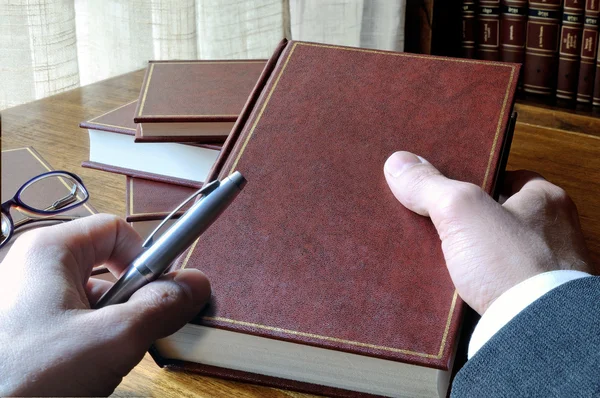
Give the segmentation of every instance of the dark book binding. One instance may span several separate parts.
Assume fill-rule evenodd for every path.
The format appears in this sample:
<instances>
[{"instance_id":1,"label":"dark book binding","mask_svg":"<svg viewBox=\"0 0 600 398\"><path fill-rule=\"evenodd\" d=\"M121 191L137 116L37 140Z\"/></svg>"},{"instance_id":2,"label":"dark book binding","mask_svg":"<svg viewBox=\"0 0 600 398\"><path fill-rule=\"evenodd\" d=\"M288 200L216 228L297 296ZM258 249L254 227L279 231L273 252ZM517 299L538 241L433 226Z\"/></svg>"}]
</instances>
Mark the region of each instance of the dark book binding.
<instances>
[{"instance_id":1,"label":"dark book binding","mask_svg":"<svg viewBox=\"0 0 600 398\"><path fill-rule=\"evenodd\" d=\"M89 168L112 173L121 174L127 176L150 180L164 183L175 184L200 189L204 182L195 181L162 175L136 170L104 164L102 163L90 161L82 161L82 167Z\"/></svg>"},{"instance_id":2,"label":"dark book binding","mask_svg":"<svg viewBox=\"0 0 600 398\"><path fill-rule=\"evenodd\" d=\"M581 55L577 94L577 103L591 104L594 90L594 82L596 71L596 60L598 48L598 32L600 9L600 0L586 0L583 33L581 47Z\"/></svg>"},{"instance_id":3,"label":"dark book binding","mask_svg":"<svg viewBox=\"0 0 600 398\"><path fill-rule=\"evenodd\" d=\"M133 120L133 116L137 105L137 99L109 111L101 115L80 123L79 127L95 130L105 131L128 135L135 135L136 129L136 125Z\"/></svg>"},{"instance_id":4,"label":"dark book binding","mask_svg":"<svg viewBox=\"0 0 600 398\"><path fill-rule=\"evenodd\" d=\"M149 61L134 116L134 121L141 125L136 134L136 142L188 142L192 141L206 143L223 142L237 118L248 96L265 66L265 60L183 60L181 61ZM168 132L157 133L143 127L149 123L221 123L210 135L202 134L194 135L194 130L165 129ZM203 129L202 125L196 128Z\"/></svg>"},{"instance_id":5,"label":"dark book binding","mask_svg":"<svg viewBox=\"0 0 600 398\"><path fill-rule=\"evenodd\" d=\"M157 220L163 219L186 199L196 192L196 188L138 178L128 176L126 180L126 219L130 222L136 221ZM178 216L193 204L193 200L181 210L177 215Z\"/></svg>"},{"instance_id":6,"label":"dark book binding","mask_svg":"<svg viewBox=\"0 0 600 398\"><path fill-rule=\"evenodd\" d=\"M527 0L502 0L501 15L501 60L505 62L524 63L525 49L526 30L527 24Z\"/></svg>"},{"instance_id":7,"label":"dark book binding","mask_svg":"<svg viewBox=\"0 0 600 398\"><path fill-rule=\"evenodd\" d=\"M596 106L600 106L600 40L599 40L597 53L596 70L594 89L593 100L593 105Z\"/></svg>"},{"instance_id":8,"label":"dark book binding","mask_svg":"<svg viewBox=\"0 0 600 398\"><path fill-rule=\"evenodd\" d=\"M571 101L576 98L579 72L579 65L584 16L584 5L583 0L565 0L562 22L560 41L559 60L558 75L556 93L557 98Z\"/></svg>"},{"instance_id":9,"label":"dark book binding","mask_svg":"<svg viewBox=\"0 0 600 398\"><path fill-rule=\"evenodd\" d=\"M249 181L239 197L191 249L182 266L202 269L210 278L214 292L209 305L195 322L210 327L439 369L448 369L455 344L463 307L447 274L437 235L430 221L403 208L387 189L382 169L385 158L399 148L423 155L450 177L475 183L491 194L499 177L508 146L510 118L519 72L518 65L397 53L284 40L271 60L269 72L257 84L226 143L208 179L221 178L238 169ZM351 392L282 379L274 375L253 375L246 372L162 357L155 346L151 352L159 364L221 377L329 395L347 395ZM236 298L239 291L244 291L244 306ZM358 289L364 292L358 297L350 293ZM384 279L371 280L375 275L387 275ZM260 308L260 311L247 311L243 308Z\"/></svg>"},{"instance_id":10,"label":"dark book binding","mask_svg":"<svg viewBox=\"0 0 600 398\"><path fill-rule=\"evenodd\" d=\"M477 28L477 59L496 61L500 60L500 0L479 0Z\"/></svg>"},{"instance_id":11,"label":"dark book binding","mask_svg":"<svg viewBox=\"0 0 600 398\"><path fill-rule=\"evenodd\" d=\"M462 38L461 42L462 58L475 59L475 50L477 30L476 8L476 4L474 0L463 0L461 7L462 29Z\"/></svg>"},{"instance_id":12,"label":"dark book binding","mask_svg":"<svg viewBox=\"0 0 600 398\"><path fill-rule=\"evenodd\" d=\"M562 0L533 1L529 0L525 58L524 83L524 90L528 93L550 96L555 93L558 68L558 58L560 23Z\"/></svg>"}]
</instances>

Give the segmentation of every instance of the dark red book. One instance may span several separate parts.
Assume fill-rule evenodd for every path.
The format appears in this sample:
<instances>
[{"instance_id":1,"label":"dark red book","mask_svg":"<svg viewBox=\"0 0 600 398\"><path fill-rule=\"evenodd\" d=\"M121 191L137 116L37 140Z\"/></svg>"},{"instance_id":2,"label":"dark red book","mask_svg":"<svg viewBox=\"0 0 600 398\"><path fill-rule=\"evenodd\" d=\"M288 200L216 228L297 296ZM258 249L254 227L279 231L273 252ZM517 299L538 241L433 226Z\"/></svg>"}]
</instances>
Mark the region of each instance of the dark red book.
<instances>
[{"instance_id":1,"label":"dark red book","mask_svg":"<svg viewBox=\"0 0 600 398\"><path fill-rule=\"evenodd\" d=\"M175 183L195 187L201 185L219 153L220 145L206 145L179 143L152 143L136 144L134 140L136 125L132 119L137 105L136 100L122 106L84 122L80 123L80 127L87 129L90 139L90 150L89 161L84 162L83 166L110 172L165 182Z\"/></svg>"},{"instance_id":2,"label":"dark red book","mask_svg":"<svg viewBox=\"0 0 600 398\"><path fill-rule=\"evenodd\" d=\"M408 54L283 40L273 55L232 131L211 174L211 179L225 177L237 169L247 178L247 186L229 208L193 246L181 267L201 269L211 280L213 298L196 320L171 336L156 342L152 352L159 364L206 374L327 395L349 395L355 392L383 395L445 395L464 308L446 270L438 236L430 220L408 211L394 198L385 181L382 167L387 157L401 148L424 156L449 177L471 182L492 193L503 168L510 140L508 129L520 67L513 64Z\"/></svg>"},{"instance_id":3,"label":"dark red book","mask_svg":"<svg viewBox=\"0 0 600 398\"><path fill-rule=\"evenodd\" d=\"M579 65L584 16L585 0L565 0L562 22L560 43L558 76L556 93L556 97L570 101L576 99L579 70Z\"/></svg>"},{"instance_id":4,"label":"dark red book","mask_svg":"<svg viewBox=\"0 0 600 398\"><path fill-rule=\"evenodd\" d=\"M579 76L577 94L577 103L591 104L594 90L594 80L596 72L596 60L598 48L598 32L600 9L600 0L586 0L583 35L581 46L581 56L579 72Z\"/></svg>"},{"instance_id":5,"label":"dark red book","mask_svg":"<svg viewBox=\"0 0 600 398\"><path fill-rule=\"evenodd\" d=\"M477 27L478 32L477 41L477 58L485 60L497 61L500 60L500 0L479 0L479 5Z\"/></svg>"},{"instance_id":6,"label":"dark red book","mask_svg":"<svg viewBox=\"0 0 600 398\"><path fill-rule=\"evenodd\" d=\"M127 177L126 184L126 215L127 221L159 220L164 218L186 199L198 190L197 189L179 185L158 182L139 178ZM182 209L186 210L193 202Z\"/></svg>"},{"instance_id":7,"label":"dark red book","mask_svg":"<svg viewBox=\"0 0 600 398\"><path fill-rule=\"evenodd\" d=\"M461 45L463 58L471 59L475 58L475 50L477 31L476 4L474 0L463 0L461 13L462 21L462 36Z\"/></svg>"},{"instance_id":8,"label":"dark red book","mask_svg":"<svg viewBox=\"0 0 600 398\"><path fill-rule=\"evenodd\" d=\"M505 62L524 63L525 51L526 30L527 26L527 0L502 0L501 29L501 33L500 37L501 43L501 60Z\"/></svg>"},{"instance_id":9,"label":"dark red book","mask_svg":"<svg viewBox=\"0 0 600 398\"><path fill-rule=\"evenodd\" d=\"M549 96L555 93L558 69L558 56L560 29L560 21L562 0L553 0L539 1L529 0L528 20L523 83L525 92Z\"/></svg>"},{"instance_id":10,"label":"dark red book","mask_svg":"<svg viewBox=\"0 0 600 398\"><path fill-rule=\"evenodd\" d=\"M138 126L136 133L136 142L174 142L223 143L227 137L264 67L266 60L223 60L217 61L195 60L193 61L150 61L144 78L134 119Z\"/></svg>"},{"instance_id":11,"label":"dark red book","mask_svg":"<svg viewBox=\"0 0 600 398\"><path fill-rule=\"evenodd\" d=\"M600 40L599 40L597 53L596 70L594 89L593 100L593 105L596 106L600 106Z\"/></svg>"}]
</instances>

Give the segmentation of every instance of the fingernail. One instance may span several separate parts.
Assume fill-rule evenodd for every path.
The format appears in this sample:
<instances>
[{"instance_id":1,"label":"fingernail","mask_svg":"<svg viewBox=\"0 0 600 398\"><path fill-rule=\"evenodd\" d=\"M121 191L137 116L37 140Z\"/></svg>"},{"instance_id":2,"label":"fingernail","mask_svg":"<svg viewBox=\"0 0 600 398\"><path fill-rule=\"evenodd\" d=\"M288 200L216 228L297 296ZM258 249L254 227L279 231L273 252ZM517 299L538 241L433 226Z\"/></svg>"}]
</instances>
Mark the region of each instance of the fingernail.
<instances>
[{"instance_id":1,"label":"fingernail","mask_svg":"<svg viewBox=\"0 0 600 398\"><path fill-rule=\"evenodd\" d=\"M195 305L204 305L209 299L211 290L210 288L210 284L206 276L200 271L196 269L185 269L178 271L174 278L174 281L184 288L189 296L191 297Z\"/></svg>"},{"instance_id":2,"label":"fingernail","mask_svg":"<svg viewBox=\"0 0 600 398\"><path fill-rule=\"evenodd\" d=\"M384 166L385 172L393 177L397 177L401 175L404 171L416 164L423 163L423 159L409 152L403 151L399 151L391 155L387 160Z\"/></svg>"}]
</instances>

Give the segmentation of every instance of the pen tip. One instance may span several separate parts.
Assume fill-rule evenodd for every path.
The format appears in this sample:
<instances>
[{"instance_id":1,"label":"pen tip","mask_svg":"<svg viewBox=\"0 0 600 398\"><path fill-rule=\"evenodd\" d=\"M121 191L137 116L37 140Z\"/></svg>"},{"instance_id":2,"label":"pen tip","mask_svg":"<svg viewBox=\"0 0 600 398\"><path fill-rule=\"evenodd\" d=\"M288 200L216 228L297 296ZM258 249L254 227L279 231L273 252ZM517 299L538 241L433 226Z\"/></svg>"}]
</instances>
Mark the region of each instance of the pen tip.
<instances>
[{"instance_id":1,"label":"pen tip","mask_svg":"<svg viewBox=\"0 0 600 398\"><path fill-rule=\"evenodd\" d=\"M232 182L236 184L241 191L247 183L247 181L239 171L236 171L230 175L229 178Z\"/></svg>"}]
</instances>

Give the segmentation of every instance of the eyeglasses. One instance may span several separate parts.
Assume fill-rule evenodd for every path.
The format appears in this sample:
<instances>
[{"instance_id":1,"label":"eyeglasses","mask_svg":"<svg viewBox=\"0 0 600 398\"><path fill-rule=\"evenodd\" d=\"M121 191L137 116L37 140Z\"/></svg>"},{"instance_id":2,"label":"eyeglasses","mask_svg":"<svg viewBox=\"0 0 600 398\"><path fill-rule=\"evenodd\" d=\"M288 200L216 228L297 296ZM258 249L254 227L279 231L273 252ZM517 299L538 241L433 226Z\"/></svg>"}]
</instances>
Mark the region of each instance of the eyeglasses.
<instances>
[{"instance_id":1,"label":"eyeglasses","mask_svg":"<svg viewBox=\"0 0 600 398\"><path fill-rule=\"evenodd\" d=\"M74 174L64 171L51 171L37 176L29 180L19 188L13 198L1 204L1 224L0 249L12 238L16 229L34 223L44 221L68 221L78 218L78 216L62 214L85 203L89 198L89 194L80 177ZM11 208L16 210L24 217L14 222L10 212Z\"/></svg>"}]
</instances>

